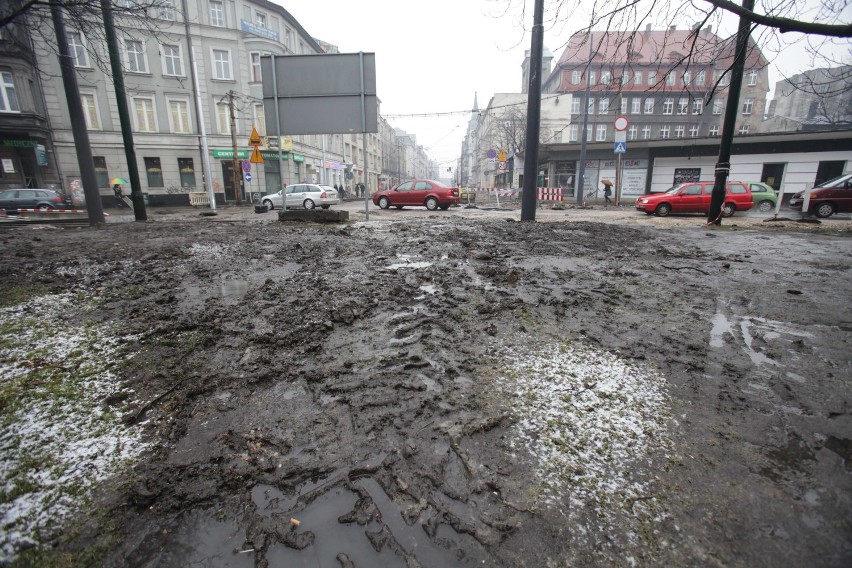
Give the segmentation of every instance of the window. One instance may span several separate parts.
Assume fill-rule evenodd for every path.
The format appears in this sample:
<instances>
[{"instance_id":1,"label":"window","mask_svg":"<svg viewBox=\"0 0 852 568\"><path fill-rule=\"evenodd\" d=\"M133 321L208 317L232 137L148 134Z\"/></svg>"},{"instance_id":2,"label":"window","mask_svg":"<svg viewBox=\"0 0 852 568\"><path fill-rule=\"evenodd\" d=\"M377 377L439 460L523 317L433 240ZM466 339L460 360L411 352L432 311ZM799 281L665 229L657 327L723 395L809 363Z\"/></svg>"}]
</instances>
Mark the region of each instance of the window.
<instances>
[{"instance_id":1,"label":"window","mask_svg":"<svg viewBox=\"0 0 852 568\"><path fill-rule=\"evenodd\" d=\"M587 108L587 113L591 115L592 114L594 114L595 100L595 98L589 98Z\"/></svg>"},{"instance_id":2,"label":"window","mask_svg":"<svg viewBox=\"0 0 852 568\"><path fill-rule=\"evenodd\" d=\"M664 100L662 114L665 115L669 115L673 114L674 102L674 98L667 98Z\"/></svg>"},{"instance_id":3,"label":"window","mask_svg":"<svg viewBox=\"0 0 852 568\"><path fill-rule=\"evenodd\" d=\"M191 128L189 110L189 104L187 100L175 99L169 99L168 103L169 107L169 115L171 132L176 133L191 133Z\"/></svg>"},{"instance_id":4,"label":"window","mask_svg":"<svg viewBox=\"0 0 852 568\"><path fill-rule=\"evenodd\" d=\"M753 105L754 99L750 98L746 98L743 103L742 112L743 115L748 115L752 114Z\"/></svg>"},{"instance_id":5,"label":"window","mask_svg":"<svg viewBox=\"0 0 852 568\"><path fill-rule=\"evenodd\" d=\"M625 115L623 114L627 114L628 103L628 99L626 97L622 97L621 99L620 108L620 114Z\"/></svg>"},{"instance_id":6,"label":"window","mask_svg":"<svg viewBox=\"0 0 852 568\"><path fill-rule=\"evenodd\" d=\"M749 128L750 128L748 124L742 124L738 130L738 134L743 135L748 134L749 132Z\"/></svg>"},{"instance_id":7,"label":"window","mask_svg":"<svg viewBox=\"0 0 852 568\"><path fill-rule=\"evenodd\" d=\"M144 48L144 43L139 40L125 39L126 64L128 72L139 73L148 73L147 59Z\"/></svg>"},{"instance_id":8,"label":"window","mask_svg":"<svg viewBox=\"0 0 852 568\"><path fill-rule=\"evenodd\" d=\"M652 98L646 98L644 102L644 114L653 114L654 110L654 99Z\"/></svg>"},{"instance_id":9,"label":"window","mask_svg":"<svg viewBox=\"0 0 852 568\"><path fill-rule=\"evenodd\" d=\"M607 114L609 111L609 98L605 97L603 97L599 99L599 114Z\"/></svg>"},{"instance_id":10,"label":"window","mask_svg":"<svg viewBox=\"0 0 852 568\"><path fill-rule=\"evenodd\" d=\"M756 86L758 81L758 72L755 70L751 70L748 74L748 85L751 86Z\"/></svg>"},{"instance_id":11,"label":"window","mask_svg":"<svg viewBox=\"0 0 852 568\"><path fill-rule=\"evenodd\" d=\"M682 82L684 86L689 86L691 83L691 72L689 71L684 71L682 77Z\"/></svg>"},{"instance_id":12,"label":"window","mask_svg":"<svg viewBox=\"0 0 852 568\"><path fill-rule=\"evenodd\" d=\"M693 100L692 110L692 114L694 115L698 115L702 114L703 110L703 100L701 99L695 99L697 100Z\"/></svg>"},{"instance_id":13,"label":"window","mask_svg":"<svg viewBox=\"0 0 852 568\"><path fill-rule=\"evenodd\" d=\"M12 73L8 72L2 72L0 75L0 112L20 112L20 107L13 79Z\"/></svg>"},{"instance_id":14,"label":"window","mask_svg":"<svg viewBox=\"0 0 852 568\"><path fill-rule=\"evenodd\" d=\"M267 19L266 15L262 13L258 12L257 12L255 16L255 22L258 27L264 28L268 27L266 25Z\"/></svg>"},{"instance_id":15,"label":"window","mask_svg":"<svg viewBox=\"0 0 852 568\"><path fill-rule=\"evenodd\" d=\"M641 110L641 99L639 98L632 98L631 103L631 113L634 114L639 114Z\"/></svg>"},{"instance_id":16,"label":"window","mask_svg":"<svg viewBox=\"0 0 852 568\"><path fill-rule=\"evenodd\" d=\"M83 108L86 127L89 130L98 130L101 128L100 124L98 111L95 96L94 94L81 94L81 100Z\"/></svg>"},{"instance_id":17,"label":"window","mask_svg":"<svg viewBox=\"0 0 852 568\"><path fill-rule=\"evenodd\" d=\"M607 124L597 124L596 127L596 141L606 141L607 129Z\"/></svg>"},{"instance_id":18,"label":"window","mask_svg":"<svg viewBox=\"0 0 852 568\"><path fill-rule=\"evenodd\" d=\"M678 102L678 109L677 114L682 115L686 115L688 111L688 98L680 98Z\"/></svg>"},{"instance_id":19,"label":"window","mask_svg":"<svg viewBox=\"0 0 852 568\"><path fill-rule=\"evenodd\" d=\"M578 141L578 124L571 124L568 128L568 142L574 142Z\"/></svg>"},{"instance_id":20,"label":"window","mask_svg":"<svg viewBox=\"0 0 852 568\"><path fill-rule=\"evenodd\" d=\"M229 50L224 50L212 49L212 55L214 75L214 79L225 80L232 80L231 55Z\"/></svg>"},{"instance_id":21,"label":"window","mask_svg":"<svg viewBox=\"0 0 852 568\"><path fill-rule=\"evenodd\" d=\"M183 69L180 45L172 45L167 44L162 45L163 67L163 74L169 76L184 76Z\"/></svg>"},{"instance_id":22,"label":"window","mask_svg":"<svg viewBox=\"0 0 852 568\"><path fill-rule=\"evenodd\" d=\"M109 180L109 174L105 157L101 156L92 156L93 164L96 176L97 183L97 187L102 188L106 188L110 187Z\"/></svg>"},{"instance_id":23,"label":"window","mask_svg":"<svg viewBox=\"0 0 852 568\"><path fill-rule=\"evenodd\" d=\"M251 82L261 82L262 79L261 74L261 59L260 61L261 54L257 52L250 53L251 71Z\"/></svg>"},{"instance_id":24,"label":"window","mask_svg":"<svg viewBox=\"0 0 852 568\"><path fill-rule=\"evenodd\" d=\"M652 85L656 84L656 77L657 73L654 71L649 71L648 74L648 85Z\"/></svg>"},{"instance_id":25,"label":"window","mask_svg":"<svg viewBox=\"0 0 852 568\"><path fill-rule=\"evenodd\" d=\"M587 142L592 142L593 126L595 126L590 124L586 130L585 135L586 133L585 137Z\"/></svg>"},{"instance_id":26,"label":"window","mask_svg":"<svg viewBox=\"0 0 852 568\"><path fill-rule=\"evenodd\" d=\"M573 71L572 70L571 80L571 84L574 85L579 85L581 80L581 72L577 70Z\"/></svg>"},{"instance_id":27,"label":"window","mask_svg":"<svg viewBox=\"0 0 852 568\"><path fill-rule=\"evenodd\" d=\"M216 114L217 118L217 132L220 134L230 134L231 132L230 114L229 105L225 103L218 103L216 108L217 108Z\"/></svg>"},{"instance_id":28,"label":"window","mask_svg":"<svg viewBox=\"0 0 852 568\"><path fill-rule=\"evenodd\" d=\"M696 85L699 86L703 86L705 85L706 77L706 72L703 70L697 74L696 79Z\"/></svg>"},{"instance_id":29,"label":"window","mask_svg":"<svg viewBox=\"0 0 852 568\"><path fill-rule=\"evenodd\" d=\"M89 68L88 54L85 46L85 42L82 32L68 32L68 45L70 54L73 59L75 67L82 68Z\"/></svg>"},{"instance_id":30,"label":"window","mask_svg":"<svg viewBox=\"0 0 852 568\"><path fill-rule=\"evenodd\" d=\"M709 128L709 135L712 136L718 136L719 134L719 127L718 125L714 125Z\"/></svg>"},{"instance_id":31,"label":"window","mask_svg":"<svg viewBox=\"0 0 852 568\"><path fill-rule=\"evenodd\" d=\"M594 71L590 71L589 73L589 77L588 84L591 85L595 85L596 83L596 72Z\"/></svg>"},{"instance_id":32,"label":"window","mask_svg":"<svg viewBox=\"0 0 852 568\"><path fill-rule=\"evenodd\" d=\"M628 85L630 78L630 72L628 71L623 71L620 80L622 86L624 86Z\"/></svg>"},{"instance_id":33,"label":"window","mask_svg":"<svg viewBox=\"0 0 852 568\"><path fill-rule=\"evenodd\" d=\"M719 80L718 84L721 86L726 86L729 84L730 78L729 73L728 75L726 71L721 71Z\"/></svg>"},{"instance_id":34,"label":"window","mask_svg":"<svg viewBox=\"0 0 852 568\"><path fill-rule=\"evenodd\" d=\"M147 176L148 186L151 187L164 187L160 158L158 157L145 157L144 162Z\"/></svg>"},{"instance_id":35,"label":"window","mask_svg":"<svg viewBox=\"0 0 852 568\"><path fill-rule=\"evenodd\" d=\"M602 85L606 85L610 84L611 80L611 72L608 70L602 70L601 72L601 76L600 81Z\"/></svg>"},{"instance_id":36,"label":"window","mask_svg":"<svg viewBox=\"0 0 852 568\"><path fill-rule=\"evenodd\" d=\"M581 110L580 111L581 99L577 97L573 97L572 100L571 113L574 114L580 114Z\"/></svg>"},{"instance_id":37,"label":"window","mask_svg":"<svg viewBox=\"0 0 852 568\"><path fill-rule=\"evenodd\" d=\"M662 125L660 129L660 138L662 139L666 139L670 138L670 126L668 125Z\"/></svg>"},{"instance_id":38,"label":"window","mask_svg":"<svg viewBox=\"0 0 852 568\"><path fill-rule=\"evenodd\" d=\"M685 134L685 126L683 125L677 125L675 129L675 138L683 138Z\"/></svg>"},{"instance_id":39,"label":"window","mask_svg":"<svg viewBox=\"0 0 852 568\"><path fill-rule=\"evenodd\" d=\"M265 113L263 104L254 104L254 126L260 136L266 136L265 125Z\"/></svg>"},{"instance_id":40,"label":"window","mask_svg":"<svg viewBox=\"0 0 852 568\"><path fill-rule=\"evenodd\" d=\"M714 99L713 104L713 108L712 113L715 115L719 115L722 113L723 105L723 100L721 99Z\"/></svg>"},{"instance_id":41,"label":"window","mask_svg":"<svg viewBox=\"0 0 852 568\"><path fill-rule=\"evenodd\" d=\"M154 107L154 99L151 97L132 97L134 113L136 131L141 132L157 132L156 119Z\"/></svg>"},{"instance_id":42,"label":"window","mask_svg":"<svg viewBox=\"0 0 852 568\"><path fill-rule=\"evenodd\" d=\"M638 86L642 85L643 77L643 72L641 71L638 71L634 72L634 84Z\"/></svg>"},{"instance_id":43,"label":"window","mask_svg":"<svg viewBox=\"0 0 852 568\"><path fill-rule=\"evenodd\" d=\"M181 181L181 187L186 188L191 188L196 186L196 181L193 158L177 158L180 179Z\"/></svg>"},{"instance_id":44,"label":"window","mask_svg":"<svg viewBox=\"0 0 852 568\"><path fill-rule=\"evenodd\" d=\"M175 21L175 11L173 1L175 0L159 0L158 9L158 15L160 19L171 21Z\"/></svg>"},{"instance_id":45,"label":"window","mask_svg":"<svg viewBox=\"0 0 852 568\"><path fill-rule=\"evenodd\" d=\"M670 86L674 86L676 83L676 78L674 73L673 72L669 72L668 74L667 72L665 79L666 85Z\"/></svg>"},{"instance_id":46,"label":"window","mask_svg":"<svg viewBox=\"0 0 852 568\"><path fill-rule=\"evenodd\" d=\"M698 136L699 130L699 126L697 125L694 125L690 126L690 137L694 138Z\"/></svg>"},{"instance_id":47,"label":"window","mask_svg":"<svg viewBox=\"0 0 852 568\"><path fill-rule=\"evenodd\" d=\"M650 139L651 133L651 129L650 125L644 125L642 128L642 139L646 139L644 140Z\"/></svg>"},{"instance_id":48,"label":"window","mask_svg":"<svg viewBox=\"0 0 852 568\"><path fill-rule=\"evenodd\" d=\"M210 25L217 27L224 27L225 23L224 4L223 0L210 0L209 6L210 10Z\"/></svg>"},{"instance_id":49,"label":"window","mask_svg":"<svg viewBox=\"0 0 852 568\"><path fill-rule=\"evenodd\" d=\"M628 130L628 139L631 140L636 140L638 135L638 127L635 125L630 125L630 126Z\"/></svg>"}]
</instances>

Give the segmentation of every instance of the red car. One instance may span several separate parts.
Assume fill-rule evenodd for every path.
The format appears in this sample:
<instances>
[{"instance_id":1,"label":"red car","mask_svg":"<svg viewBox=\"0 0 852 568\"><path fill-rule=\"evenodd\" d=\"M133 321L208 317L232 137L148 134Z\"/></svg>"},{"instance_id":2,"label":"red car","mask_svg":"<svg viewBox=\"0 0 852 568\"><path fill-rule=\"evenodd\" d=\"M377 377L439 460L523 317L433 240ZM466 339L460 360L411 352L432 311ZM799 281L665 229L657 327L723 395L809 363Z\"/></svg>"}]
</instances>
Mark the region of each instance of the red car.
<instances>
[{"instance_id":1,"label":"red car","mask_svg":"<svg viewBox=\"0 0 852 568\"><path fill-rule=\"evenodd\" d=\"M452 205L460 203L460 193L458 188L448 186L433 180L413 180L402 183L391 189L377 192L372 197L373 203L383 209L387 209L392 206L400 209L404 206L423 206L432 211L439 209L446 210Z\"/></svg>"},{"instance_id":2,"label":"red car","mask_svg":"<svg viewBox=\"0 0 852 568\"><path fill-rule=\"evenodd\" d=\"M634 204L637 210L650 214L655 214L662 217L672 213L708 213L710 206L712 192L714 185L713 181L683 183L675 186L663 193L651 194L640 196ZM753 208L753 198L750 190L747 185L740 182L728 182L726 195L722 208L722 215L726 217L733 215L735 211L745 211Z\"/></svg>"}]
</instances>

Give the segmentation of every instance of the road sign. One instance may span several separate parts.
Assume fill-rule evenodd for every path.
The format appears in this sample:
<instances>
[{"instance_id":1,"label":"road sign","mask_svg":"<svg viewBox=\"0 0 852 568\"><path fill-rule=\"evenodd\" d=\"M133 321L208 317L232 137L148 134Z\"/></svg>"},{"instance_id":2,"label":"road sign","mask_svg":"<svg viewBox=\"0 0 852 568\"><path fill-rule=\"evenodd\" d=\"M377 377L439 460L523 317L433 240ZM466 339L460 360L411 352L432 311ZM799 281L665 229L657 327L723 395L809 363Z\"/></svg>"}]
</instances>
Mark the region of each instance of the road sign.
<instances>
[{"instance_id":1,"label":"road sign","mask_svg":"<svg viewBox=\"0 0 852 568\"><path fill-rule=\"evenodd\" d=\"M627 146L626 142L615 142L614 145L614 153L617 154L622 154L626 153Z\"/></svg>"},{"instance_id":2,"label":"road sign","mask_svg":"<svg viewBox=\"0 0 852 568\"><path fill-rule=\"evenodd\" d=\"M258 147L255 147L253 152L250 158L250 163L260 164L264 163L264 159Z\"/></svg>"},{"instance_id":3,"label":"road sign","mask_svg":"<svg viewBox=\"0 0 852 568\"><path fill-rule=\"evenodd\" d=\"M614 142L626 142L627 140L626 135L627 135L626 131L621 130L623 131L616 131L614 134Z\"/></svg>"},{"instance_id":4,"label":"road sign","mask_svg":"<svg viewBox=\"0 0 852 568\"><path fill-rule=\"evenodd\" d=\"M623 131L627 129L629 125L629 119L625 116L617 116L614 122L614 126L616 131Z\"/></svg>"},{"instance_id":5,"label":"road sign","mask_svg":"<svg viewBox=\"0 0 852 568\"><path fill-rule=\"evenodd\" d=\"M256 129L257 128L253 126L252 132L249 141L248 145L257 147L263 145L263 142Z\"/></svg>"},{"instance_id":6,"label":"road sign","mask_svg":"<svg viewBox=\"0 0 852 568\"><path fill-rule=\"evenodd\" d=\"M497 153L496 150L492 149L489 149L486 154L489 159L493 159L497 157Z\"/></svg>"},{"instance_id":7,"label":"road sign","mask_svg":"<svg viewBox=\"0 0 852 568\"><path fill-rule=\"evenodd\" d=\"M251 170L251 162L248 162L244 160L240 163L242 164L242 168L245 173L249 173Z\"/></svg>"},{"instance_id":8,"label":"road sign","mask_svg":"<svg viewBox=\"0 0 852 568\"><path fill-rule=\"evenodd\" d=\"M507 167L507 163L504 161L499 161L497 165L499 171L500 170L506 170Z\"/></svg>"},{"instance_id":9,"label":"road sign","mask_svg":"<svg viewBox=\"0 0 852 568\"><path fill-rule=\"evenodd\" d=\"M252 174L247 172L244 177L246 182L251 182L252 178Z\"/></svg>"},{"instance_id":10,"label":"road sign","mask_svg":"<svg viewBox=\"0 0 852 568\"><path fill-rule=\"evenodd\" d=\"M505 150L500 150L499 154L498 159L500 162L506 162L507 158L507 154Z\"/></svg>"}]
</instances>

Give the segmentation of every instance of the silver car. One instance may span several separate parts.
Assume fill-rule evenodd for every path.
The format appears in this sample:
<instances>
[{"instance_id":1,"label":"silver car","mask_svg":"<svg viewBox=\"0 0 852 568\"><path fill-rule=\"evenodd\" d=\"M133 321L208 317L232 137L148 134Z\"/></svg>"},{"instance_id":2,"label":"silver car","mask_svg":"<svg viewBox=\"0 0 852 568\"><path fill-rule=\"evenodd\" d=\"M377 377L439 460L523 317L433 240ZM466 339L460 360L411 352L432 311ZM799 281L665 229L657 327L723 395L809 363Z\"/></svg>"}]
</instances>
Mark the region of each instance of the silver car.
<instances>
[{"instance_id":1,"label":"silver car","mask_svg":"<svg viewBox=\"0 0 852 568\"><path fill-rule=\"evenodd\" d=\"M332 205L336 205L341 202L337 190L330 186L314 184L302 184L292 184L277 192L264 195L261 199L261 203L271 210L283 207L282 194L286 194L286 205L288 209L295 208L313 209L318 206L326 210Z\"/></svg>"}]
</instances>

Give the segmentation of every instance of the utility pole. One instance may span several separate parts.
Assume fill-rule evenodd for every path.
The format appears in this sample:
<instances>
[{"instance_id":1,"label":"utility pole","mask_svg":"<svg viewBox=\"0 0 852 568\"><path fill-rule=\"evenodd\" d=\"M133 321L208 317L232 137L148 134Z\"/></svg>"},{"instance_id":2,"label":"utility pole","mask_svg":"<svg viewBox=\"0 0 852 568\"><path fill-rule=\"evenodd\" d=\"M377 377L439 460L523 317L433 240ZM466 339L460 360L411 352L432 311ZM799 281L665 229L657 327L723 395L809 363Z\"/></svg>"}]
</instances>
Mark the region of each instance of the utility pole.
<instances>
[{"instance_id":1,"label":"utility pole","mask_svg":"<svg viewBox=\"0 0 852 568\"><path fill-rule=\"evenodd\" d=\"M58 45L59 60L67 103L69 108L69 115L87 208L90 225L103 224L105 220L97 179L94 168L92 153L83 111L76 74L68 45L68 38L61 7L58 2L50 1L50 7Z\"/></svg>"},{"instance_id":2,"label":"utility pole","mask_svg":"<svg viewBox=\"0 0 852 568\"><path fill-rule=\"evenodd\" d=\"M726 193L727 180L730 169L730 157L739 101L751 22L741 15L736 40L735 57L731 72L731 77L721 137L719 154L715 170L715 177L710 206L708 213L708 224L721 225L721 213ZM754 7L754 0L743 0L742 6L745 10L752 11Z\"/></svg>"},{"instance_id":3,"label":"utility pole","mask_svg":"<svg viewBox=\"0 0 852 568\"><path fill-rule=\"evenodd\" d=\"M240 206L242 202L240 186L241 174L239 165L238 152L235 130L236 130L236 125L234 95L234 91L228 91L229 104L230 124L231 137L233 154L233 179L236 205Z\"/></svg>"},{"instance_id":4,"label":"utility pole","mask_svg":"<svg viewBox=\"0 0 852 568\"><path fill-rule=\"evenodd\" d=\"M532 30L526 132L526 144L524 156L524 178L522 200L521 221L534 221L536 204L539 141L540 127L543 42L543 10L544 0L536 0L534 7L534 20Z\"/></svg>"},{"instance_id":5,"label":"utility pole","mask_svg":"<svg viewBox=\"0 0 852 568\"><path fill-rule=\"evenodd\" d=\"M131 187L131 196L136 221L147 221L147 213L142 193L129 110L128 106L123 72L115 30L112 0L101 0L101 5L104 18L104 29L108 49L120 124Z\"/></svg>"},{"instance_id":6,"label":"utility pole","mask_svg":"<svg viewBox=\"0 0 852 568\"><path fill-rule=\"evenodd\" d=\"M584 206L584 186L587 146L589 105L590 93L590 75L593 53L593 35L590 29L588 36L589 42L589 57L586 69L585 77L586 81L585 92L584 107L583 126L581 134L581 144L580 161L578 171L576 197L576 204L581 207Z\"/></svg>"}]
</instances>

